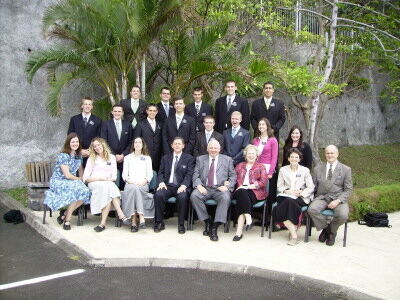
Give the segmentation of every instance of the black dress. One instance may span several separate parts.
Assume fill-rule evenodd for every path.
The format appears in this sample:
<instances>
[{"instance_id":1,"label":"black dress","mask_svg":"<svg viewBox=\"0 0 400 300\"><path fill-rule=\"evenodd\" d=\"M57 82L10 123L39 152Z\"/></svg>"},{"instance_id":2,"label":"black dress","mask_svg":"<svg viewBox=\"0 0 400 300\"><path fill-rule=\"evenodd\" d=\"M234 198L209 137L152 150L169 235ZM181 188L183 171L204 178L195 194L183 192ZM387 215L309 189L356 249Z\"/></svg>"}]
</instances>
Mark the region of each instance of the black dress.
<instances>
[{"instance_id":1,"label":"black dress","mask_svg":"<svg viewBox=\"0 0 400 300\"><path fill-rule=\"evenodd\" d=\"M274 222L283 222L287 220L291 221L295 225L299 224L299 219L301 212L301 207L307 205L300 196L296 199L288 197L282 196L277 196L277 205L273 211L273 218Z\"/></svg>"},{"instance_id":2,"label":"black dress","mask_svg":"<svg viewBox=\"0 0 400 300\"><path fill-rule=\"evenodd\" d=\"M311 148L308 143L304 142L303 142L301 147L293 147L296 148L302 153L303 157L300 161L299 164L306 167L311 170L312 168L312 152ZM284 166L289 165L288 156L288 150L292 147L285 148L284 146L283 157L282 166Z\"/></svg>"}]
</instances>

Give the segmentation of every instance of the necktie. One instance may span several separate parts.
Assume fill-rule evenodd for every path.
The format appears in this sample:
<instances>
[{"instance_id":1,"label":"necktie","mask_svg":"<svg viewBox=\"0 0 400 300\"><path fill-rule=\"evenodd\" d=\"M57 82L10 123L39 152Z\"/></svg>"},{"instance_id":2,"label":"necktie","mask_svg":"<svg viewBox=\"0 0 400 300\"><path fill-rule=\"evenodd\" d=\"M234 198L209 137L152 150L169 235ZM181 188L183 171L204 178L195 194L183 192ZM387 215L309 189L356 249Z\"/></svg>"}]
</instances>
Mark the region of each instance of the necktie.
<instances>
[{"instance_id":1,"label":"necktie","mask_svg":"<svg viewBox=\"0 0 400 300\"><path fill-rule=\"evenodd\" d=\"M83 118L84 122L84 127L87 127L88 122L88 118L86 117Z\"/></svg>"},{"instance_id":2,"label":"necktie","mask_svg":"<svg viewBox=\"0 0 400 300\"><path fill-rule=\"evenodd\" d=\"M177 123L177 129L179 129L181 122L181 117L176 116L178 117L176 117Z\"/></svg>"},{"instance_id":3,"label":"necktie","mask_svg":"<svg viewBox=\"0 0 400 300\"><path fill-rule=\"evenodd\" d=\"M207 181L207 185L210 186L214 186L214 167L215 169L214 165L215 159L212 159L212 162L209 169Z\"/></svg>"},{"instance_id":4,"label":"necktie","mask_svg":"<svg viewBox=\"0 0 400 300\"><path fill-rule=\"evenodd\" d=\"M331 180L332 178L332 174L333 176L332 172L333 174L332 169L332 165L331 163L328 171L328 180Z\"/></svg>"},{"instance_id":5,"label":"necktie","mask_svg":"<svg viewBox=\"0 0 400 300\"><path fill-rule=\"evenodd\" d=\"M116 127L118 138L119 140L121 137L121 133L122 129L121 128L121 124L119 120L117 121L116 122Z\"/></svg>"},{"instance_id":6,"label":"necktie","mask_svg":"<svg viewBox=\"0 0 400 300\"><path fill-rule=\"evenodd\" d=\"M231 137L234 138L236 134L236 130L237 129L233 128L232 129Z\"/></svg>"},{"instance_id":7,"label":"necktie","mask_svg":"<svg viewBox=\"0 0 400 300\"><path fill-rule=\"evenodd\" d=\"M173 182L174 184L178 184L176 176L176 172L178 161L178 157L176 154L175 159L174 168L173 173L174 171L173 178Z\"/></svg>"},{"instance_id":8,"label":"necktie","mask_svg":"<svg viewBox=\"0 0 400 300\"><path fill-rule=\"evenodd\" d=\"M227 110L229 111L230 108L232 103L232 100L230 96L228 96L228 101Z\"/></svg>"},{"instance_id":9,"label":"necktie","mask_svg":"<svg viewBox=\"0 0 400 300\"><path fill-rule=\"evenodd\" d=\"M196 104L196 115L199 115L200 111L200 107L199 104Z\"/></svg>"},{"instance_id":10,"label":"necktie","mask_svg":"<svg viewBox=\"0 0 400 300\"><path fill-rule=\"evenodd\" d=\"M169 108L168 104L163 104L164 106L165 111L167 118L169 115Z\"/></svg>"},{"instance_id":11,"label":"necktie","mask_svg":"<svg viewBox=\"0 0 400 300\"><path fill-rule=\"evenodd\" d=\"M155 120L152 120L151 123L152 128L155 133L156 127L156 125Z\"/></svg>"},{"instance_id":12,"label":"necktie","mask_svg":"<svg viewBox=\"0 0 400 300\"><path fill-rule=\"evenodd\" d=\"M210 133L207 132L206 135L206 140L208 144L210 137Z\"/></svg>"}]
</instances>

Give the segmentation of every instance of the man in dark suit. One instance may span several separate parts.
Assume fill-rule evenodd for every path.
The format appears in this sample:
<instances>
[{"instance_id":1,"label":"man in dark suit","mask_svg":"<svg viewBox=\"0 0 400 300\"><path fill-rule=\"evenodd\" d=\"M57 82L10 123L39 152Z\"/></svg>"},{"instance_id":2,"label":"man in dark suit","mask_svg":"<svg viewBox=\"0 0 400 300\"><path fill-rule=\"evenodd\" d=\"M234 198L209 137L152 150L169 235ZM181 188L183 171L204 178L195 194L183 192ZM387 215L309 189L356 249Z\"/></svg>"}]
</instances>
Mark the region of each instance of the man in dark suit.
<instances>
[{"instance_id":1,"label":"man in dark suit","mask_svg":"<svg viewBox=\"0 0 400 300\"><path fill-rule=\"evenodd\" d=\"M149 150L152 161L153 170L158 171L160 166L160 160L162 152L162 127L160 122L156 120L156 116L158 112L157 105L155 104L149 104L146 110L147 118L140 122L136 127L134 131L134 136L143 138Z\"/></svg>"},{"instance_id":2,"label":"man in dark suit","mask_svg":"<svg viewBox=\"0 0 400 300\"><path fill-rule=\"evenodd\" d=\"M202 102L203 93L203 89L201 87L197 87L193 89L192 97L193 95L194 102L189 104L185 108L185 114L189 115L195 119L196 128L196 132L199 132L204 130L204 124L203 126L204 117L208 115L213 115L213 109L211 105Z\"/></svg>"},{"instance_id":3,"label":"man in dark suit","mask_svg":"<svg viewBox=\"0 0 400 300\"><path fill-rule=\"evenodd\" d=\"M112 108L113 119L103 122L101 132L101 137L106 140L113 154L115 155L117 163L117 167L120 172L120 176L122 173L124 156L129 155L133 137L133 131L131 123L122 119L124 113L122 105L116 103ZM123 180L119 180L119 186L122 191L124 184Z\"/></svg>"},{"instance_id":4,"label":"man in dark suit","mask_svg":"<svg viewBox=\"0 0 400 300\"><path fill-rule=\"evenodd\" d=\"M184 151L185 153L192 154L194 149L195 141L195 122L193 118L184 114L184 110L185 106L184 101L182 97L178 97L174 99L174 107L176 112L168 117L164 123L162 135L163 135L163 153L167 154L172 152L170 145L171 145L174 138L178 136L183 138L186 144Z\"/></svg>"},{"instance_id":5,"label":"man in dark suit","mask_svg":"<svg viewBox=\"0 0 400 300\"><path fill-rule=\"evenodd\" d=\"M163 219L166 201L171 197L176 197L176 201L178 214L178 234L185 234L185 228L184 223L186 214L188 210L188 201L191 189L191 184L195 161L192 156L183 152L184 146L185 146L184 141L181 137L176 137L173 139L172 146L173 152L164 156L163 156L157 178L158 187L154 197L155 209L155 220L154 231L159 232L166 228Z\"/></svg>"},{"instance_id":6,"label":"man in dark suit","mask_svg":"<svg viewBox=\"0 0 400 300\"><path fill-rule=\"evenodd\" d=\"M221 134L214 130L215 120L213 116L209 115L207 115L204 119L203 125L205 129L197 133L194 151L194 156L196 157L198 156L207 154L207 146L209 142L211 139L215 139L220 143L221 151L222 152L223 152L224 146L224 142L223 137Z\"/></svg>"},{"instance_id":7,"label":"man in dark suit","mask_svg":"<svg viewBox=\"0 0 400 300\"><path fill-rule=\"evenodd\" d=\"M315 193L314 198L309 206L307 212L311 218L317 230L322 230L318 240L321 242L325 242L329 247L334 245L338 228L348 220L349 211L348 200L353 190L351 168L341 163L337 160L339 153L336 146L330 145L325 148L326 163L322 163L314 168L313 175L313 179L315 186ZM332 209L334 214L333 218L321 215L321 211L326 209Z\"/></svg>"},{"instance_id":8,"label":"man in dark suit","mask_svg":"<svg viewBox=\"0 0 400 300\"><path fill-rule=\"evenodd\" d=\"M224 154L230 156L233 160L234 167L239 163L244 161L243 155L243 151L246 146L250 143L250 134L248 130L244 129L240 126L242 118L241 112L236 111L231 114L231 121L232 127L228 129L224 130L223 134L225 147Z\"/></svg>"},{"instance_id":9,"label":"man in dark suit","mask_svg":"<svg viewBox=\"0 0 400 300\"><path fill-rule=\"evenodd\" d=\"M258 131L257 127L258 121L262 118L267 118L269 121L274 131L274 135L279 143L279 131L285 122L286 119L284 103L277 99L273 98L274 88L272 82L266 82L263 86L263 98L254 101L252 105L251 113L250 118L252 127L254 131Z\"/></svg>"},{"instance_id":10,"label":"man in dark suit","mask_svg":"<svg viewBox=\"0 0 400 300\"><path fill-rule=\"evenodd\" d=\"M190 197L191 202L198 216L199 220L204 221L205 225L204 236L209 236L211 241L218 241L218 237L217 232L219 225L223 224L227 222L227 214L231 201L231 192L233 192L236 182L236 173L231 158L220 153L220 146L217 140L212 139L208 144L208 155L203 155L196 158L196 164L193 176L193 191ZM209 199L213 199L218 202L215 214L214 221L209 217L205 203Z\"/></svg>"},{"instance_id":11,"label":"man in dark suit","mask_svg":"<svg viewBox=\"0 0 400 300\"><path fill-rule=\"evenodd\" d=\"M140 88L137 86L133 86L130 93L131 98L122 100L120 103L122 105L124 112L124 119L128 121L132 124L132 127L134 130L137 125L141 121L146 118L145 112L146 106L146 102L140 99Z\"/></svg>"},{"instance_id":12,"label":"man in dark suit","mask_svg":"<svg viewBox=\"0 0 400 300\"><path fill-rule=\"evenodd\" d=\"M89 147L93 138L100 136L102 120L98 117L92 114L91 112L93 108L93 99L89 97L86 97L81 100L81 105L82 113L71 117L67 134L74 132L79 136L82 146L83 166L85 166L87 159L89 155Z\"/></svg>"},{"instance_id":13,"label":"man in dark suit","mask_svg":"<svg viewBox=\"0 0 400 300\"><path fill-rule=\"evenodd\" d=\"M225 90L227 95L216 100L215 107L216 130L222 134L224 130L231 126L230 121L230 117L233 111L237 111L241 112L243 120L241 125L244 129L249 130L250 122L249 116L250 114L249 105L247 99L239 97L236 93L236 83L232 80L228 80L225 85Z\"/></svg>"},{"instance_id":14,"label":"man in dark suit","mask_svg":"<svg viewBox=\"0 0 400 300\"><path fill-rule=\"evenodd\" d=\"M173 106L170 104L171 94L170 89L167 87L163 87L161 90L160 94L161 102L157 104L158 112L157 116L157 120L162 123L164 123L169 116L175 114L175 110Z\"/></svg>"}]
</instances>

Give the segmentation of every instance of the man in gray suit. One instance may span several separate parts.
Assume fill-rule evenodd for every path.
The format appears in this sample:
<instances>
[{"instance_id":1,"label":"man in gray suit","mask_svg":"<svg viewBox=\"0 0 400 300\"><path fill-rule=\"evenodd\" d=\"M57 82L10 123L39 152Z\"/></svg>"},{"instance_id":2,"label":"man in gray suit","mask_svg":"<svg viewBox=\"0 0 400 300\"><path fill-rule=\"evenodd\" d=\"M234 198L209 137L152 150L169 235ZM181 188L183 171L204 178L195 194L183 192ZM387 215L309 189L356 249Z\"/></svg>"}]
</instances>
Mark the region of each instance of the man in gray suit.
<instances>
[{"instance_id":1,"label":"man in gray suit","mask_svg":"<svg viewBox=\"0 0 400 300\"><path fill-rule=\"evenodd\" d=\"M217 229L220 224L224 224L227 220L227 212L229 208L231 200L231 192L233 192L236 181L236 174L233 165L232 158L220 153L220 143L216 140L211 138L207 148L208 154L197 157L195 169L193 175L193 186L194 190L191 195L190 200L198 216L199 220L204 221L205 225L205 229L202 235L209 236L211 241L218 241ZM214 222L209 217L205 203L209 199L213 199L217 201L217 205Z\"/></svg>"},{"instance_id":2,"label":"man in gray suit","mask_svg":"<svg viewBox=\"0 0 400 300\"><path fill-rule=\"evenodd\" d=\"M352 191L352 179L351 168L341 163L337 160L339 153L337 147L333 145L328 145L325 150L326 164L321 164L314 168L313 179L315 186L315 196L308 209L308 213L312 219L318 231L322 229L319 239L320 242L325 242L329 246L334 245L338 227L345 223L348 218L349 211L348 200ZM321 211L326 209L331 209L335 212L333 217L322 216Z\"/></svg>"}]
</instances>

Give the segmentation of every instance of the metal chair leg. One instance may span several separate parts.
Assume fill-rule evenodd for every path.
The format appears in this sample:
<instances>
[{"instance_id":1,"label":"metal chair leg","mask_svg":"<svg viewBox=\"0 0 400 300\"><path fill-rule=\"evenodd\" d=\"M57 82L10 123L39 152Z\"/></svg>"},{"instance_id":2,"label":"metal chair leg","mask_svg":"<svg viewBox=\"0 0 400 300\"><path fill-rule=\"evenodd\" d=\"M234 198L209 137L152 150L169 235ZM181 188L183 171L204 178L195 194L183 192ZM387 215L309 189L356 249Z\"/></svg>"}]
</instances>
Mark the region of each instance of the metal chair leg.
<instances>
[{"instance_id":1,"label":"metal chair leg","mask_svg":"<svg viewBox=\"0 0 400 300\"><path fill-rule=\"evenodd\" d=\"M52 216L52 211L49 207L49 214L51 218Z\"/></svg>"},{"instance_id":2,"label":"metal chair leg","mask_svg":"<svg viewBox=\"0 0 400 300\"><path fill-rule=\"evenodd\" d=\"M262 237L264 237L265 227L265 221L266 205L266 200L264 203L263 213L262 220L261 236Z\"/></svg>"},{"instance_id":3,"label":"metal chair leg","mask_svg":"<svg viewBox=\"0 0 400 300\"><path fill-rule=\"evenodd\" d=\"M310 217L309 217L307 212L305 213L306 221L306 227L305 231L304 242L306 242L306 244L309 240L310 224Z\"/></svg>"},{"instance_id":4,"label":"metal chair leg","mask_svg":"<svg viewBox=\"0 0 400 300\"><path fill-rule=\"evenodd\" d=\"M344 230L343 246L344 247L346 247L347 237L347 230L348 224L346 220Z\"/></svg>"},{"instance_id":5,"label":"metal chair leg","mask_svg":"<svg viewBox=\"0 0 400 300\"><path fill-rule=\"evenodd\" d=\"M81 205L78 209L78 217L77 226L82 226L83 224L83 205Z\"/></svg>"},{"instance_id":6,"label":"metal chair leg","mask_svg":"<svg viewBox=\"0 0 400 300\"><path fill-rule=\"evenodd\" d=\"M273 224L272 209L271 211L270 222L268 230L268 238L271 239L271 237Z\"/></svg>"},{"instance_id":7,"label":"metal chair leg","mask_svg":"<svg viewBox=\"0 0 400 300\"><path fill-rule=\"evenodd\" d=\"M47 205L45 204L44 206L43 219L42 223L45 224L47 223L45 221L46 219Z\"/></svg>"},{"instance_id":8,"label":"metal chair leg","mask_svg":"<svg viewBox=\"0 0 400 300\"><path fill-rule=\"evenodd\" d=\"M224 226L224 233L229 233L230 222L231 214L231 204L228 209L227 218L226 222Z\"/></svg>"}]
</instances>

